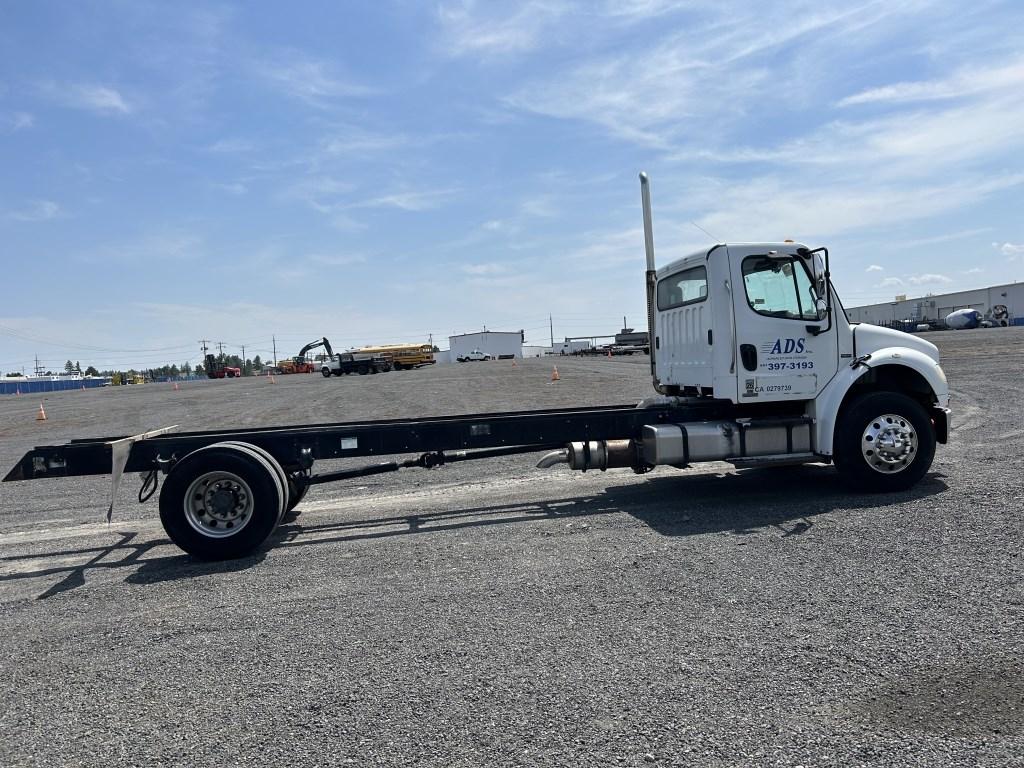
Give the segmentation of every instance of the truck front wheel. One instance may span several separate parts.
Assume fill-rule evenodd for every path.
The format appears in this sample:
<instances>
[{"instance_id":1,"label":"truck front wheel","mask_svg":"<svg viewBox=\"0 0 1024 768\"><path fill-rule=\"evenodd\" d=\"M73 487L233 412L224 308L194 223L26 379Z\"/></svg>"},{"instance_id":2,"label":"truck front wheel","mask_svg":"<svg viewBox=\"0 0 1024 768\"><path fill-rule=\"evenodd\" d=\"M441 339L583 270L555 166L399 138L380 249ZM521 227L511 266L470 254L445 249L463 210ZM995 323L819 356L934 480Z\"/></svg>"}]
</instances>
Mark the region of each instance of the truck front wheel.
<instances>
[{"instance_id":1,"label":"truck front wheel","mask_svg":"<svg viewBox=\"0 0 1024 768\"><path fill-rule=\"evenodd\" d=\"M890 492L905 490L919 481L930 468L934 455L936 442L934 430L926 410L920 403L901 393L884 391L863 393L846 406L838 421L835 436L835 462L843 479L853 491Z\"/></svg>"}]
</instances>

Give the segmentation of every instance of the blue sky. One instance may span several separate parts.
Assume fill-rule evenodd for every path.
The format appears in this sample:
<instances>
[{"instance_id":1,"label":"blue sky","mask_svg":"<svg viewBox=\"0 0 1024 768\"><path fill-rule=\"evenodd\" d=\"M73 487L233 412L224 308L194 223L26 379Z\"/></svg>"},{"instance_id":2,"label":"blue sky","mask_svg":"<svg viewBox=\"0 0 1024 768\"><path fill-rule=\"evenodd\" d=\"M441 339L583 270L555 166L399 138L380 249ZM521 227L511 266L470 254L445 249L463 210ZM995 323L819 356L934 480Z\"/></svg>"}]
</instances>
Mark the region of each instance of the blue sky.
<instances>
[{"instance_id":1,"label":"blue sky","mask_svg":"<svg viewBox=\"0 0 1024 768\"><path fill-rule=\"evenodd\" d=\"M637 171L651 173L658 261L663 263L713 240L797 240L830 247L836 284L847 305L1024 279L1024 6L1020 2L778 3L529 0L515 3L382 1L370 3L1 3L0 8L0 297L0 370L29 369L36 354L51 368L71 359L107 368L198 360L198 338L209 338L266 357L276 333L282 355L325 333L337 345L425 339L478 329L526 329L528 342L546 342L550 312L557 336L615 332L623 315L643 326L643 252Z\"/></svg>"}]
</instances>

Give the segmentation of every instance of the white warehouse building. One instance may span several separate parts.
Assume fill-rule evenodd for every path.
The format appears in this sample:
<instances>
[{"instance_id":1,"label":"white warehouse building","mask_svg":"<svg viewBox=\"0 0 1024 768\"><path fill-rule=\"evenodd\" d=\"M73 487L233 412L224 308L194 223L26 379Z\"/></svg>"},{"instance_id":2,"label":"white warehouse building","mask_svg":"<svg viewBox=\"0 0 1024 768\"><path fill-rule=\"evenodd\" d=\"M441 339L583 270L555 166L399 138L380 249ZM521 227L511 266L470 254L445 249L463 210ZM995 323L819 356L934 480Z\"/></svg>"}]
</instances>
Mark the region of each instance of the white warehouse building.
<instances>
[{"instance_id":1,"label":"white warehouse building","mask_svg":"<svg viewBox=\"0 0 1024 768\"><path fill-rule=\"evenodd\" d=\"M523 358L523 331L507 332L483 331L481 332L458 335L449 337L450 350L449 354L452 361L477 350L489 355L493 358Z\"/></svg>"},{"instance_id":2,"label":"white warehouse building","mask_svg":"<svg viewBox=\"0 0 1024 768\"><path fill-rule=\"evenodd\" d=\"M904 296L897 296L894 301L857 307L846 308L851 321L883 325L940 321L955 310L969 308L978 310L986 320L995 325L1007 325L1024 324L1024 283L1013 283L984 288L908 299Z\"/></svg>"}]
</instances>

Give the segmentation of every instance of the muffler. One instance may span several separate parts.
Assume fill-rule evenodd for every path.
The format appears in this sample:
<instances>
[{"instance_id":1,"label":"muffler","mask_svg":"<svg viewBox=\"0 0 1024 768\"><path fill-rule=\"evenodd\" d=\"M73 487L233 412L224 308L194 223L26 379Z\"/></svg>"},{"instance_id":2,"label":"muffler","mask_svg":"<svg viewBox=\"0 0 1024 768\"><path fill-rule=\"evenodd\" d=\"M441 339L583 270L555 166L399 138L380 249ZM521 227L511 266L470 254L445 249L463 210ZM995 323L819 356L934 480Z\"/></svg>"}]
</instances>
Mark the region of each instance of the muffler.
<instances>
[{"instance_id":1,"label":"muffler","mask_svg":"<svg viewBox=\"0 0 1024 768\"><path fill-rule=\"evenodd\" d=\"M633 440L623 439L619 440L571 442L566 448L546 454L538 464L538 468L548 468L560 463L567 463L571 469L582 471L597 469L603 471L612 468L635 468L639 462L637 447Z\"/></svg>"}]
</instances>

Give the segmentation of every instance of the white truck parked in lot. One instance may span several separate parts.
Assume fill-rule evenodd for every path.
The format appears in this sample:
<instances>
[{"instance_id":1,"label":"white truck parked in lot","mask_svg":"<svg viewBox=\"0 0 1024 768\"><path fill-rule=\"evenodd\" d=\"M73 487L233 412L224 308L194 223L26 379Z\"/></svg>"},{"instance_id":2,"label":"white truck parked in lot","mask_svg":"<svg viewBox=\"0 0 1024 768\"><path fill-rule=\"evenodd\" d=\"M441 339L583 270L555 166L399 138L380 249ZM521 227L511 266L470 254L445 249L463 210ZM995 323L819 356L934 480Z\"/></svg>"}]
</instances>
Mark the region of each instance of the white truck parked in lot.
<instances>
[{"instance_id":1,"label":"white truck parked in lot","mask_svg":"<svg viewBox=\"0 0 1024 768\"><path fill-rule=\"evenodd\" d=\"M473 351L457 358L457 362L488 361L492 359L492 355L485 353L478 349L474 349Z\"/></svg>"},{"instance_id":2,"label":"white truck parked in lot","mask_svg":"<svg viewBox=\"0 0 1024 768\"><path fill-rule=\"evenodd\" d=\"M158 473L167 475L160 495L160 515L166 532L178 546L200 558L221 559L245 555L260 547L312 485L419 467L436 468L448 463L548 450L539 467L567 463L576 470L628 467L641 474L659 465L682 467L704 461L725 461L739 467L814 462L834 463L855 491L899 491L919 481L930 467L937 442L946 443L950 427L949 392L936 347L916 336L870 325L850 323L829 278L829 252L791 242L714 245L655 270L649 190L645 174L641 176L647 268L646 278L652 379L657 395L639 403L538 410L176 433L163 429L132 436L92 438L33 448L3 479L13 481L110 473L113 477L110 516L119 481L126 471L144 473L140 502L156 491ZM378 463L313 474L315 461L373 456ZM363 374L371 371L369 362L352 355L336 362ZM340 372L327 365L323 375ZM381 463L382 456L404 457Z\"/></svg>"},{"instance_id":3,"label":"white truck parked in lot","mask_svg":"<svg viewBox=\"0 0 1024 768\"><path fill-rule=\"evenodd\" d=\"M685 466L698 461L723 460L739 465L833 461L852 487L862 490L899 490L916 483L930 467L937 442L946 442L949 430L949 391L936 346L918 337L891 329L850 322L829 279L829 256L826 248L810 249L795 242L722 244L683 257L655 271L649 190L646 175L641 175L647 267L647 291L653 386L662 397L649 399L644 405L671 405L694 412L694 420L644 425L641 435L628 440L577 442L544 458L545 467L564 460L575 468L670 465Z\"/></svg>"}]
</instances>

